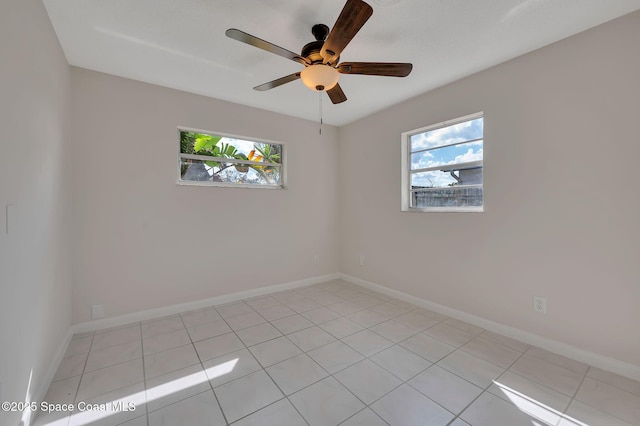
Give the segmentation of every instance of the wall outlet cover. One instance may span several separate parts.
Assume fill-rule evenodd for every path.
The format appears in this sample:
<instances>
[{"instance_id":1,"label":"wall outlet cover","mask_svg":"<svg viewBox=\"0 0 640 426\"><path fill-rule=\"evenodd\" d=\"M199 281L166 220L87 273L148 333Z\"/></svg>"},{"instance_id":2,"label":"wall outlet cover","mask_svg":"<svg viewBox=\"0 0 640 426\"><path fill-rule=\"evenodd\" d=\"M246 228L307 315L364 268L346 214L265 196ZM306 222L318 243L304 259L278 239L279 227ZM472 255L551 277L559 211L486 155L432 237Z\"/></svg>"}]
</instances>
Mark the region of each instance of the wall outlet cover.
<instances>
[{"instance_id":1,"label":"wall outlet cover","mask_svg":"<svg viewBox=\"0 0 640 426\"><path fill-rule=\"evenodd\" d=\"M104 306L102 305L92 305L91 310L91 316L93 320L100 319L104 318Z\"/></svg>"},{"instance_id":2,"label":"wall outlet cover","mask_svg":"<svg viewBox=\"0 0 640 426\"><path fill-rule=\"evenodd\" d=\"M547 303L545 298L543 297L538 296L534 296L533 301L533 308L534 312L541 313L546 313L547 311Z\"/></svg>"}]
</instances>

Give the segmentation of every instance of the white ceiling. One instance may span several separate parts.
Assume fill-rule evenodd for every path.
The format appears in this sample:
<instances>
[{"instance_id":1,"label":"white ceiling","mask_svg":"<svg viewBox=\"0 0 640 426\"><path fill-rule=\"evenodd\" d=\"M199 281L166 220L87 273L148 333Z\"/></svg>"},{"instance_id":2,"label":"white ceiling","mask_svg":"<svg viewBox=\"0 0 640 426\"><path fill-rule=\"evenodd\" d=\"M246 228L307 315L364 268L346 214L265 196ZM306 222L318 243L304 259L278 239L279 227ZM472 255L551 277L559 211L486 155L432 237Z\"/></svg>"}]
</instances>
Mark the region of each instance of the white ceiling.
<instances>
[{"instance_id":1,"label":"white ceiling","mask_svg":"<svg viewBox=\"0 0 640 426\"><path fill-rule=\"evenodd\" d=\"M319 96L296 81L265 92L254 91L252 87L301 70L301 65L226 37L225 29L237 28L297 53L304 44L314 40L310 30L315 23L324 23L331 28L344 4L341 0L43 0L68 61L72 65L312 120L319 119ZM323 100L324 123L343 125L412 97L543 46L640 8L639 0L368 0L374 10L373 15L342 53L341 61L412 62L414 71L406 78L342 75L340 83L349 101L333 106L325 94Z\"/></svg>"}]
</instances>

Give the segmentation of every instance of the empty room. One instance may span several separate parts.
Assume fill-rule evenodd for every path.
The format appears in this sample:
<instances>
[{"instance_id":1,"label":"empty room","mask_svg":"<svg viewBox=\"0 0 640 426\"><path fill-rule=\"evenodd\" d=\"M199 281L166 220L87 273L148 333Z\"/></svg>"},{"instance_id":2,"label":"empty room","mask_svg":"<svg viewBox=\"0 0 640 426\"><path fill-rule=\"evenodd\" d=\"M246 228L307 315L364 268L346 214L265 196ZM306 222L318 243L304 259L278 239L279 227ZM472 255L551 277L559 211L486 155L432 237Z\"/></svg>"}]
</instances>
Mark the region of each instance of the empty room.
<instances>
[{"instance_id":1,"label":"empty room","mask_svg":"<svg viewBox=\"0 0 640 426\"><path fill-rule=\"evenodd\" d=\"M201 1L2 0L0 10L0 426L124 425L129 426L212 425L640 426L640 194L636 188L640 150L640 0L523 0L445 1L441 0Z\"/></svg>"}]
</instances>

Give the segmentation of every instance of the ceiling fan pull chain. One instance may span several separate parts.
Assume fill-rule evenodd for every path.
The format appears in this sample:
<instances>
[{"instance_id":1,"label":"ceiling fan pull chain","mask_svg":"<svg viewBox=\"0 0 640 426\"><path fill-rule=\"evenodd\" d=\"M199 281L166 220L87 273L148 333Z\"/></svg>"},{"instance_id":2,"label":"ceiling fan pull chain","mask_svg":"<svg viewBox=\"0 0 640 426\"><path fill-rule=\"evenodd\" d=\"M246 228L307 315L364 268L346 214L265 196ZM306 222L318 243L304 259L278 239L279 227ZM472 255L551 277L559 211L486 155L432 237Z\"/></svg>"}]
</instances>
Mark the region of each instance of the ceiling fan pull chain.
<instances>
[{"instance_id":1,"label":"ceiling fan pull chain","mask_svg":"<svg viewBox=\"0 0 640 426\"><path fill-rule=\"evenodd\" d=\"M323 92L322 91L318 91L319 101L319 118L320 116L319 125L319 134L322 135L322 126L323 122L322 107L322 96Z\"/></svg>"}]
</instances>

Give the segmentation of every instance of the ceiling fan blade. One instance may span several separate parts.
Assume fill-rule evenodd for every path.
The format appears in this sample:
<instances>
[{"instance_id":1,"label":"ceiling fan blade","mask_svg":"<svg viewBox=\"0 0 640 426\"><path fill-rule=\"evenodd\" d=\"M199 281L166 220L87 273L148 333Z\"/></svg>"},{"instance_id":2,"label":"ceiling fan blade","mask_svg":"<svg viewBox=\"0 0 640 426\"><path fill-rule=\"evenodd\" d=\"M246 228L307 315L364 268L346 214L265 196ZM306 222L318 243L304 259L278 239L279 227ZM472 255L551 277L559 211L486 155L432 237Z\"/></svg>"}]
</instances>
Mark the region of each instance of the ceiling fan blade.
<instances>
[{"instance_id":1,"label":"ceiling fan blade","mask_svg":"<svg viewBox=\"0 0 640 426\"><path fill-rule=\"evenodd\" d=\"M344 49L374 12L371 6L361 0L348 0L336 21L321 50L321 55L324 59L324 63L334 63Z\"/></svg>"},{"instance_id":2,"label":"ceiling fan blade","mask_svg":"<svg viewBox=\"0 0 640 426\"><path fill-rule=\"evenodd\" d=\"M383 76L406 77L412 70L412 63L390 63L368 62L342 62L337 68L340 73L345 74L353 74L370 75Z\"/></svg>"},{"instance_id":3,"label":"ceiling fan blade","mask_svg":"<svg viewBox=\"0 0 640 426\"><path fill-rule=\"evenodd\" d=\"M228 37L275 54L302 64L306 66L308 64L306 59L295 53L271 43L237 29L232 28L225 31L225 33Z\"/></svg>"},{"instance_id":4,"label":"ceiling fan blade","mask_svg":"<svg viewBox=\"0 0 640 426\"><path fill-rule=\"evenodd\" d=\"M342 90L339 84L336 84L333 88L327 91L327 93L331 100L333 104L338 104L343 102L347 100L346 96Z\"/></svg>"},{"instance_id":5,"label":"ceiling fan blade","mask_svg":"<svg viewBox=\"0 0 640 426\"><path fill-rule=\"evenodd\" d=\"M265 91L282 85L296 80L300 78L300 72L296 72L298 73L291 74L255 87L254 86L254 90L261 91Z\"/></svg>"}]
</instances>

